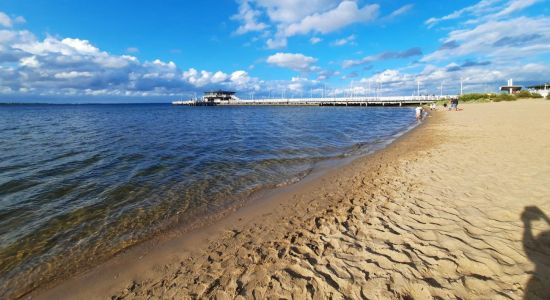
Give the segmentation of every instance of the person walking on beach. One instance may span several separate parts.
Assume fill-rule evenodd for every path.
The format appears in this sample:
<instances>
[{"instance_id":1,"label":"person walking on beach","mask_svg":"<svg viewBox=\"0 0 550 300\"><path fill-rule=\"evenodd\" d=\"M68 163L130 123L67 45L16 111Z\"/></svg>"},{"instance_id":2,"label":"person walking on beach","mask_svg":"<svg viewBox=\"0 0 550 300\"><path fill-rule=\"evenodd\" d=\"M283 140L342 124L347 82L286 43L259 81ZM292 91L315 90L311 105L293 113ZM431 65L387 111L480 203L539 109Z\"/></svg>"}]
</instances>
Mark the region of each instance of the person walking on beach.
<instances>
[{"instance_id":1,"label":"person walking on beach","mask_svg":"<svg viewBox=\"0 0 550 300\"><path fill-rule=\"evenodd\" d=\"M423 110L424 110L422 106L419 106L415 109L416 113L416 119L417 121L421 121L423 116Z\"/></svg>"},{"instance_id":2,"label":"person walking on beach","mask_svg":"<svg viewBox=\"0 0 550 300\"><path fill-rule=\"evenodd\" d=\"M453 99L451 101L451 105L450 110L451 110L455 109L453 110L458 111L458 100L459 102L458 98Z\"/></svg>"}]
</instances>

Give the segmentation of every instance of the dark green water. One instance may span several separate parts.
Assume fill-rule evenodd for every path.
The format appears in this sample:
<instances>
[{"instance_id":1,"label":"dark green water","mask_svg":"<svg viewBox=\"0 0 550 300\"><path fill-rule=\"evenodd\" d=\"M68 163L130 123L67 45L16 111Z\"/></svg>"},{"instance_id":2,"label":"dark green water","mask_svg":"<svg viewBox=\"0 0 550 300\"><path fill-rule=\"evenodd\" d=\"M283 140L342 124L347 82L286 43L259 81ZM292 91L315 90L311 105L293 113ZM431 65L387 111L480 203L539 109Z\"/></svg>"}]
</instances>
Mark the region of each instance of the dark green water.
<instances>
[{"instance_id":1,"label":"dark green water","mask_svg":"<svg viewBox=\"0 0 550 300\"><path fill-rule=\"evenodd\" d=\"M24 105L20 106L0 106L0 298L11 297L56 277L96 263L175 224L184 223L192 218L219 211L246 198L254 191L295 182L309 173L318 163L353 155L361 155L384 146L414 124L414 111L406 108L284 107L173 107L169 105Z\"/></svg>"}]
</instances>

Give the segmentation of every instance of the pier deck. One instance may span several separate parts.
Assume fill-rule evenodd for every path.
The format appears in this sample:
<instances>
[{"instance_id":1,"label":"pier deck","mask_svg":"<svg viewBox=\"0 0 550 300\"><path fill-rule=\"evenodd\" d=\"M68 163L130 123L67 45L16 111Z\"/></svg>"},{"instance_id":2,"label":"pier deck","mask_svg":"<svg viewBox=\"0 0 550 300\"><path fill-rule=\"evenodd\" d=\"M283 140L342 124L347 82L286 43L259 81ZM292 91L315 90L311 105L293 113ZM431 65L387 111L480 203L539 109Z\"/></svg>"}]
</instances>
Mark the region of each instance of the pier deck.
<instances>
[{"instance_id":1,"label":"pier deck","mask_svg":"<svg viewBox=\"0 0 550 300\"><path fill-rule=\"evenodd\" d=\"M200 100L180 101L175 101L171 103L174 105L197 106L394 106L421 105L443 100L459 97L454 95L452 96L399 96L377 97L348 97L326 98L291 98L285 99L281 98L277 99L230 100L226 101L204 101Z\"/></svg>"}]
</instances>

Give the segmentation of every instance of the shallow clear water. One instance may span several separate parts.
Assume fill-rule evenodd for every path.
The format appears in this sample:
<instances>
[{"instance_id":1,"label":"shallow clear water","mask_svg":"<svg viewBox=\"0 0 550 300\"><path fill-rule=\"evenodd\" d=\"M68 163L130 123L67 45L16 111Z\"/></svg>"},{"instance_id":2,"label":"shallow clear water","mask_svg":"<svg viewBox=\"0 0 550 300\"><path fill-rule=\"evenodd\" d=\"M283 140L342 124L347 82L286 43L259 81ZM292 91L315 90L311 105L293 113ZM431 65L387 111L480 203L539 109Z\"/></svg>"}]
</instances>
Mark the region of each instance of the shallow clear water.
<instances>
[{"instance_id":1,"label":"shallow clear water","mask_svg":"<svg viewBox=\"0 0 550 300\"><path fill-rule=\"evenodd\" d=\"M217 211L244 199L254 191L294 182L309 173L319 162L365 153L381 147L414 124L414 110L405 108L285 107L173 107L169 105L23 105L19 106L0 106L0 291L28 288L59 275L101 260L176 223L186 222L192 218Z\"/></svg>"}]
</instances>

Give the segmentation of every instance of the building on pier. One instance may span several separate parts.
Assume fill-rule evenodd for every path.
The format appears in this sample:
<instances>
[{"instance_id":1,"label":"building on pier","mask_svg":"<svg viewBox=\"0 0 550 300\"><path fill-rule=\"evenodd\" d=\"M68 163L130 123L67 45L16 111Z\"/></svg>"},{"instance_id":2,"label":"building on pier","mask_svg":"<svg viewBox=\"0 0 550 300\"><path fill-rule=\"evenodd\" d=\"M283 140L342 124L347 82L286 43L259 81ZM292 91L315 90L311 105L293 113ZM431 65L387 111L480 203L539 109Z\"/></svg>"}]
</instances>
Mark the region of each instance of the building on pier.
<instances>
[{"instance_id":1,"label":"building on pier","mask_svg":"<svg viewBox=\"0 0 550 300\"><path fill-rule=\"evenodd\" d=\"M507 92L510 94L514 94L522 90L522 88L521 86L517 86L513 84L513 79L509 79L508 82L509 83L505 86L501 86L500 89L501 92Z\"/></svg>"},{"instance_id":2,"label":"building on pier","mask_svg":"<svg viewBox=\"0 0 550 300\"><path fill-rule=\"evenodd\" d=\"M205 92L203 98L202 98L204 102L211 103L228 102L232 100L238 100L238 98L234 96L236 93L232 91L216 90L218 91L209 91Z\"/></svg>"}]
</instances>

